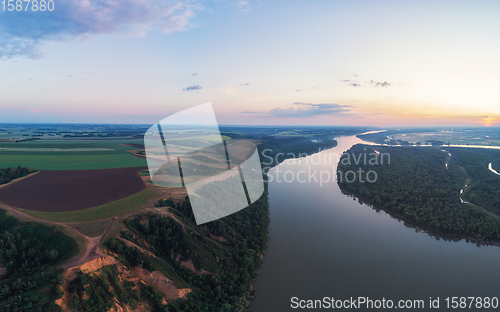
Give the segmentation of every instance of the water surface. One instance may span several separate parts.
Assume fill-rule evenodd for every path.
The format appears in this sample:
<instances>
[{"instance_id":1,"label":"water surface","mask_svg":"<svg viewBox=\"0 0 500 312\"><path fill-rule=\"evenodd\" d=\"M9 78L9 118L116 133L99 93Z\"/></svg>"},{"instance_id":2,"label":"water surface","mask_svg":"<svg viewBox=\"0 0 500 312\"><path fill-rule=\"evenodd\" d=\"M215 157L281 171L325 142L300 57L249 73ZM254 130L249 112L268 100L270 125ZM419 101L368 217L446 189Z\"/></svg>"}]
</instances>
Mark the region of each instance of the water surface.
<instances>
[{"instance_id":1,"label":"water surface","mask_svg":"<svg viewBox=\"0 0 500 312\"><path fill-rule=\"evenodd\" d=\"M362 296L375 300L384 298L393 300L424 299L427 311L429 297L440 297L440 307L445 306L445 296L500 296L500 248L489 246L478 247L463 240L457 242L438 239L408 226L403 222L343 194L334 180L323 183L313 181L302 183L296 180L289 183L279 183L275 178L269 185L270 212L269 245L255 285L257 297L250 307L252 311L263 312L298 311L291 308L291 297L308 300L334 297L340 299ZM313 155L292 163L284 162L270 172L276 176L276 170L280 170L281 178L287 170L288 180L300 171L319 170L332 172L336 171L336 163L319 164L312 159ZM356 137L340 137L336 148L321 152L319 156L335 159L331 154L340 154L354 144L364 142ZM307 175L302 175L301 180L308 179Z\"/></svg>"}]
</instances>

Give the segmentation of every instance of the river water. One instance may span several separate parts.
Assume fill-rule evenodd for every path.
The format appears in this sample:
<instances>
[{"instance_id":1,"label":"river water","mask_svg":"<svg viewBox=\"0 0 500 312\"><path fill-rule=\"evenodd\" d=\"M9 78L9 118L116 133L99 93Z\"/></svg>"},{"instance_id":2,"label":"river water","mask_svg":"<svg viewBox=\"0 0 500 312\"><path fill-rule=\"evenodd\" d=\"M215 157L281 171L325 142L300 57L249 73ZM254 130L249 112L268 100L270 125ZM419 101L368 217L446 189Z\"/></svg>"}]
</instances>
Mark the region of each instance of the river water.
<instances>
[{"instance_id":1,"label":"river water","mask_svg":"<svg viewBox=\"0 0 500 312\"><path fill-rule=\"evenodd\" d=\"M440 309L431 310L446 310L446 297L463 296L500 297L500 247L488 246L477 247L475 243L468 243L464 240L452 241L434 237L426 233L407 226L403 222L342 194L334 178L327 182L316 181L308 177L309 171L335 172L337 163L319 163L311 157L319 156L323 159L334 159L353 145L364 142L354 136L337 138L338 147L292 162L286 161L271 170L273 181L269 183L270 216L269 245L261 270L254 286L257 292L257 297L250 306L251 311L264 312L298 311L292 308L292 296L302 300L322 300L326 297L344 300L361 296L374 300L391 299L395 305L401 300L424 300L425 308L420 311L429 311L429 299L439 297ZM299 172L306 173L291 181Z\"/></svg>"}]
</instances>

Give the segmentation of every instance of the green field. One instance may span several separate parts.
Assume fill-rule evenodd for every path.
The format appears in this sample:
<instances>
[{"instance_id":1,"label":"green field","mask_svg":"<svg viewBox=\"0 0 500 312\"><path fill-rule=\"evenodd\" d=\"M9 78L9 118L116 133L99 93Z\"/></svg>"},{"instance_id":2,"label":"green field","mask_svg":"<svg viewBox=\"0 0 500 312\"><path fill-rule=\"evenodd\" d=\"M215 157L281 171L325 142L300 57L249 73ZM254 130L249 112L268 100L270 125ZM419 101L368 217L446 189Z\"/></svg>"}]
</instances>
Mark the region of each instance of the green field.
<instances>
[{"instance_id":1,"label":"green field","mask_svg":"<svg viewBox=\"0 0 500 312\"><path fill-rule=\"evenodd\" d=\"M38 170L84 170L117 168L134 167L144 167L148 165L146 159L132 155L131 151L136 151L142 148L135 146L127 146L127 144L140 145L143 143L143 139L131 138L108 139L60 138L56 140L47 139L35 141L21 142L0 142L0 168L16 167L20 166ZM217 138L214 136L204 136L203 139L210 140ZM221 136L225 140L230 140L229 136Z\"/></svg>"},{"instance_id":2,"label":"green field","mask_svg":"<svg viewBox=\"0 0 500 312\"><path fill-rule=\"evenodd\" d=\"M142 140L99 140L89 141L75 140L63 142L59 141L43 141L12 143L0 142L0 167L4 168L21 166L41 170L81 170L100 169L147 166L146 160L142 158L134 156L126 151L139 149L135 147L125 146L122 144L135 144L142 143ZM83 149L94 149L92 150L81 150ZM96 149L107 149L105 150L94 150Z\"/></svg>"},{"instance_id":3,"label":"green field","mask_svg":"<svg viewBox=\"0 0 500 312\"><path fill-rule=\"evenodd\" d=\"M101 220L89 222L76 223L72 224L68 224L70 227L76 230L82 234L89 237L94 237L101 236L112 222L112 221L108 219L106 220Z\"/></svg>"},{"instance_id":4,"label":"green field","mask_svg":"<svg viewBox=\"0 0 500 312\"><path fill-rule=\"evenodd\" d=\"M79 170L102 169L114 168L133 167L140 167L147 166L146 160L129 154L120 154L84 155L12 155L0 154L0 168L16 167L20 166L40 170Z\"/></svg>"},{"instance_id":5,"label":"green field","mask_svg":"<svg viewBox=\"0 0 500 312\"><path fill-rule=\"evenodd\" d=\"M153 188L149 187L135 194L119 200L99 206L81 210L65 212L42 212L23 209L17 209L24 213L36 218L56 222L83 222L106 219L118 216L141 209L152 199L153 199L159 195L158 191Z\"/></svg>"}]
</instances>

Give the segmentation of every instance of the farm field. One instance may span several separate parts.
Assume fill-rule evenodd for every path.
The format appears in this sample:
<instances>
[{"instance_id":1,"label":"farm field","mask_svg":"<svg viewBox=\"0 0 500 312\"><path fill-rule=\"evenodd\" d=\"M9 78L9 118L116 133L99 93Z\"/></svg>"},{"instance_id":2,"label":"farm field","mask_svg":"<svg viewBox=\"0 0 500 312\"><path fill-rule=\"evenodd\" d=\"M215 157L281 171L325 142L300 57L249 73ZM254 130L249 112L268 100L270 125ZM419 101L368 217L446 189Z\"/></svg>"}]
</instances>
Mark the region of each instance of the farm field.
<instances>
[{"instance_id":1,"label":"farm field","mask_svg":"<svg viewBox=\"0 0 500 312\"><path fill-rule=\"evenodd\" d=\"M23 209L17 209L20 211L32 217L54 222L75 223L93 221L106 219L120 216L141 209L153 199L154 199L161 195L161 192L157 189L153 187L148 187L137 193L113 202L90 208L79 210L60 212L47 212Z\"/></svg>"},{"instance_id":2,"label":"farm field","mask_svg":"<svg viewBox=\"0 0 500 312\"><path fill-rule=\"evenodd\" d=\"M25 209L46 212L59 212L79 210L94 207L118 200L139 192L145 188L144 182L139 175L139 170L144 168L121 168L119 169L87 170L80 171L76 170L68 171L61 170L57 171L44 171L0 189L0 201L12 206Z\"/></svg>"},{"instance_id":3,"label":"farm field","mask_svg":"<svg viewBox=\"0 0 500 312\"><path fill-rule=\"evenodd\" d=\"M132 151L140 149L142 144L141 128L117 126L75 126L61 125L30 127L19 125L2 126L4 131L0 131L0 167L4 168L21 166L39 170L83 170L117 168L142 167L147 165L145 159L133 155Z\"/></svg>"},{"instance_id":4,"label":"farm field","mask_svg":"<svg viewBox=\"0 0 500 312\"><path fill-rule=\"evenodd\" d=\"M7 155L3 153L0 153L0 163L2 168L15 167L20 166L40 170L83 170L102 169L115 168L138 167L142 167L147 165L145 159L129 154L108 154L104 152L100 154L78 155L33 155L13 154Z\"/></svg>"}]
</instances>

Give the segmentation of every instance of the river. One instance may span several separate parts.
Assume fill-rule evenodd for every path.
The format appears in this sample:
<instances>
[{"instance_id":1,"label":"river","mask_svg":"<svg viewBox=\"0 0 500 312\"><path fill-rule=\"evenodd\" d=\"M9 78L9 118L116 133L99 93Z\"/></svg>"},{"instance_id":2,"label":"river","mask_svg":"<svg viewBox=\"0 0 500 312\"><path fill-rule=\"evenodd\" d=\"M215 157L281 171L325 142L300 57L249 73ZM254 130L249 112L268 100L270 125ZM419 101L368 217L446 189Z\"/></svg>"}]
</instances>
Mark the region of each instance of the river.
<instances>
[{"instance_id":1,"label":"river","mask_svg":"<svg viewBox=\"0 0 500 312\"><path fill-rule=\"evenodd\" d=\"M353 145L365 142L353 136L337 138L339 146L293 162L285 161L271 170L273 181L269 183L270 216L269 245L255 285L257 296L250 306L251 311L260 312L300 311L292 307L292 296L302 300L322 300L326 297L344 300L361 296L375 300L390 299L396 304L401 300L424 300L425 308L420 310L429 311L429 297L439 298L440 308L431 310L447 310L445 297L462 296L500 297L500 248L492 246L477 246L464 240L454 241L432 236L415 228L405 226L404 222L342 194L335 180L324 182L309 180L307 174L299 175L302 179L290 181L292 176L312 170L334 173L337 163L319 163L312 160L314 156L324 159L334 159ZM276 171L281 171L281 183L276 177Z\"/></svg>"}]
</instances>

